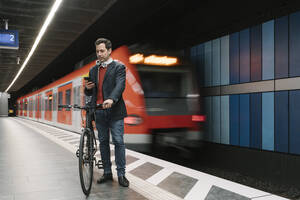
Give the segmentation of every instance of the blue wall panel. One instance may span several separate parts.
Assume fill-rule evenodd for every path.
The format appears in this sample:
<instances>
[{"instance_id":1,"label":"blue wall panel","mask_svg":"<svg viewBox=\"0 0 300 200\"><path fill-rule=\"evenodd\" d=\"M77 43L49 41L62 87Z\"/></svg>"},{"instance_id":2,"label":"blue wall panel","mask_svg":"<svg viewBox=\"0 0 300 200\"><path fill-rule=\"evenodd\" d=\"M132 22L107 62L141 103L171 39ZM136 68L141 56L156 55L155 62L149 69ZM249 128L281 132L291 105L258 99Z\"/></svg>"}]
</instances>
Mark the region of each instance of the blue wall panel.
<instances>
[{"instance_id":1,"label":"blue wall panel","mask_svg":"<svg viewBox=\"0 0 300 200\"><path fill-rule=\"evenodd\" d=\"M261 107L262 109L261 103L262 105L261 98L261 93L255 93L250 95L250 111L251 115L250 122L251 125L250 126L251 133L250 134L250 145L251 147L261 149L262 143L262 122Z\"/></svg>"},{"instance_id":2,"label":"blue wall panel","mask_svg":"<svg viewBox=\"0 0 300 200\"><path fill-rule=\"evenodd\" d=\"M224 144L229 144L230 142L230 127L229 122L230 118L229 111L229 96L221 96L221 143Z\"/></svg>"},{"instance_id":3,"label":"blue wall panel","mask_svg":"<svg viewBox=\"0 0 300 200\"><path fill-rule=\"evenodd\" d=\"M212 137L213 135L212 141L216 143L220 143L220 123L221 118L220 107L220 96L216 96L212 97L212 106L213 116L212 133Z\"/></svg>"},{"instance_id":4,"label":"blue wall panel","mask_svg":"<svg viewBox=\"0 0 300 200\"><path fill-rule=\"evenodd\" d=\"M275 78L283 78L288 77L288 50L289 52L288 43L288 16L284 16L275 20Z\"/></svg>"},{"instance_id":5,"label":"blue wall panel","mask_svg":"<svg viewBox=\"0 0 300 200\"><path fill-rule=\"evenodd\" d=\"M239 145L239 109L239 95L231 95L230 98L230 144L233 145Z\"/></svg>"},{"instance_id":6,"label":"blue wall panel","mask_svg":"<svg viewBox=\"0 0 300 200\"><path fill-rule=\"evenodd\" d=\"M212 85L212 43L213 42L209 41L205 43L205 78L204 76L205 82L205 86L208 87Z\"/></svg>"},{"instance_id":7,"label":"blue wall panel","mask_svg":"<svg viewBox=\"0 0 300 200\"><path fill-rule=\"evenodd\" d=\"M229 48L230 54L229 52L229 57L230 79L230 84L235 84L239 83L239 34L238 32L236 33L230 34L230 41Z\"/></svg>"},{"instance_id":8,"label":"blue wall panel","mask_svg":"<svg viewBox=\"0 0 300 200\"><path fill-rule=\"evenodd\" d=\"M220 65L220 39L216 39L212 41L212 48L213 46L212 55L212 85L215 86L219 86L220 84Z\"/></svg>"},{"instance_id":9,"label":"blue wall panel","mask_svg":"<svg viewBox=\"0 0 300 200\"><path fill-rule=\"evenodd\" d=\"M298 90L296 91L290 91L289 96L289 147L290 153L299 154L300 154L300 91Z\"/></svg>"},{"instance_id":10,"label":"blue wall panel","mask_svg":"<svg viewBox=\"0 0 300 200\"><path fill-rule=\"evenodd\" d=\"M197 46L197 52L196 50L197 56L196 62L197 64L197 81L198 85L203 86L204 84L204 76L205 68L204 70L205 66L205 45L203 44L201 44Z\"/></svg>"},{"instance_id":11,"label":"blue wall panel","mask_svg":"<svg viewBox=\"0 0 300 200\"><path fill-rule=\"evenodd\" d=\"M221 38L221 72L221 85L228 85L229 83L229 35L227 35L222 37Z\"/></svg>"},{"instance_id":12,"label":"blue wall panel","mask_svg":"<svg viewBox=\"0 0 300 200\"><path fill-rule=\"evenodd\" d=\"M248 94L242 94L244 95L240 95L240 112L239 110L240 118L240 146L249 147L250 145L250 95Z\"/></svg>"},{"instance_id":13,"label":"blue wall panel","mask_svg":"<svg viewBox=\"0 0 300 200\"><path fill-rule=\"evenodd\" d=\"M274 149L274 92L269 92L267 93L263 93L262 96L262 149L266 150L270 150L273 151Z\"/></svg>"},{"instance_id":14,"label":"blue wall panel","mask_svg":"<svg viewBox=\"0 0 300 200\"><path fill-rule=\"evenodd\" d=\"M205 97L204 102L205 100L205 107L206 119L207 127L205 136L204 140L208 141L212 141L212 105L211 101L212 97Z\"/></svg>"},{"instance_id":15,"label":"blue wall panel","mask_svg":"<svg viewBox=\"0 0 300 200\"><path fill-rule=\"evenodd\" d=\"M258 26L251 27L251 60L250 58L251 66L251 81L258 81L262 79L262 47L262 30L261 25L256 25Z\"/></svg>"},{"instance_id":16,"label":"blue wall panel","mask_svg":"<svg viewBox=\"0 0 300 200\"><path fill-rule=\"evenodd\" d=\"M300 58L299 54L300 50L300 12L296 12L296 13L291 14L289 20L289 76L292 77L296 76L300 76Z\"/></svg>"},{"instance_id":17,"label":"blue wall panel","mask_svg":"<svg viewBox=\"0 0 300 200\"><path fill-rule=\"evenodd\" d=\"M262 79L265 80L274 79L274 20L272 20L267 22L262 25Z\"/></svg>"},{"instance_id":18,"label":"blue wall panel","mask_svg":"<svg viewBox=\"0 0 300 200\"><path fill-rule=\"evenodd\" d=\"M240 32L240 83L249 82L250 80L250 31L249 29L245 29Z\"/></svg>"},{"instance_id":19,"label":"blue wall panel","mask_svg":"<svg viewBox=\"0 0 300 200\"><path fill-rule=\"evenodd\" d=\"M283 91L279 92L275 92L275 151L284 152L288 153L288 149L289 141L288 143L289 133L289 128L288 117L289 119L288 113L289 109L288 104L288 91Z\"/></svg>"}]
</instances>

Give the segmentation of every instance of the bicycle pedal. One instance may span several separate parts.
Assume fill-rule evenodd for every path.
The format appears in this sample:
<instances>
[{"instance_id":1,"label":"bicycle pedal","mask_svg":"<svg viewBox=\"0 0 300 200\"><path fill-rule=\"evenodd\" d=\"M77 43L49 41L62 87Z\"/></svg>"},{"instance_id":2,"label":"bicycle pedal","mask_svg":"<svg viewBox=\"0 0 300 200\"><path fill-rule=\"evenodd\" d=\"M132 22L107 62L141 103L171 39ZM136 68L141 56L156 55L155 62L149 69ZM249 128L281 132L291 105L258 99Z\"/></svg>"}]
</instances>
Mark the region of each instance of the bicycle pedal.
<instances>
[{"instance_id":1,"label":"bicycle pedal","mask_svg":"<svg viewBox=\"0 0 300 200\"><path fill-rule=\"evenodd\" d=\"M79 159L79 149L77 149L76 154L76 155Z\"/></svg>"},{"instance_id":2,"label":"bicycle pedal","mask_svg":"<svg viewBox=\"0 0 300 200\"><path fill-rule=\"evenodd\" d=\"M103 165L101 160L97 160L99 161L95 164L98 168L99 169L103 169Z\"/></svg>"}]
</instances>

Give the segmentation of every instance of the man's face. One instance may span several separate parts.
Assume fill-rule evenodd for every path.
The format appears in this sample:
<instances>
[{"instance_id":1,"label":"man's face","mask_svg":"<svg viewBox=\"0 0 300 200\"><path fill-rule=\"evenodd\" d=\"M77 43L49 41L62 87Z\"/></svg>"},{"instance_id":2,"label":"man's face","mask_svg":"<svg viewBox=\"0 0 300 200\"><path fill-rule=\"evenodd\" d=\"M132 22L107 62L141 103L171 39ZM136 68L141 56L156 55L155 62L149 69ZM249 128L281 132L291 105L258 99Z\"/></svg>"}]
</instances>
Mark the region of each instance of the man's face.
<instances>
[{"instance_id":1,"label":"man's face","mask_svg":"<svg viewBox=\"0 0 300 200\"><path fill-rule=\"evenodd\" d=\"M110 56L111 53L111 49L106 49L106 47L104 43L100 43L99 45L96 45L96 53L97 57L100 62L104 62L107 61Z\"/></svg>"}]
</instances>

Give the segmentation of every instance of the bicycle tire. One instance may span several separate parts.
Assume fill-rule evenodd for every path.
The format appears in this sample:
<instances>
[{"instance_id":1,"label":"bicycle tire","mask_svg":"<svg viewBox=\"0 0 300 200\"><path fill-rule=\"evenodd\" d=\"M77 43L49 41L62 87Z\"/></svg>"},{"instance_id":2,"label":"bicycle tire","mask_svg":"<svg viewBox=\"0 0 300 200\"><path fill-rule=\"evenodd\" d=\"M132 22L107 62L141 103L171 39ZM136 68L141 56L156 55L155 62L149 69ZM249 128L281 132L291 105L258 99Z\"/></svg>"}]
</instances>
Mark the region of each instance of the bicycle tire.
<instances>
[{"instance_id":1,"label":"bicycle tire","mask_svg":"<svg viewBox=\"0 0 300 200\"><path fill-rule=\"evenodd\" d=\"M80 139L79 154L79 173L81 186L84 194L87 196L89 195L91 190L93 178L93 163L94 161L92 148L93 150L93 139L88 132L89 131L84 131L86 132L83 132Z\"/></svg>"}]
</instances>

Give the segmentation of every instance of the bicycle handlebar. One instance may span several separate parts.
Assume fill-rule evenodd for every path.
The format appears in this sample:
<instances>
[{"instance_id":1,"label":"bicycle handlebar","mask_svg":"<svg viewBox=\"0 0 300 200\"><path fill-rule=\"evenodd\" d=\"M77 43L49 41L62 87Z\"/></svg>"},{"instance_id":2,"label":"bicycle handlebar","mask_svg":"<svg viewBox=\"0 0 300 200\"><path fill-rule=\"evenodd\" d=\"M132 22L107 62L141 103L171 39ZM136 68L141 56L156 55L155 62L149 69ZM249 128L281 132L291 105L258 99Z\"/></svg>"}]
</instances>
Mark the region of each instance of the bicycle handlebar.
<instances>
[{"instance_id":1,"label":"bicycle handlebar","mask_svg":"<svg viewBox=\"0 0 300 200\"><path fill-rule=\"evenodd\" d=\"M98 104L95 106L80 106L76 104L72 105L60 105L62 104L58 105L58 108L74 108L86 110L91 109L103 109L103 104Z\"/></svg>"}]
</instances>

